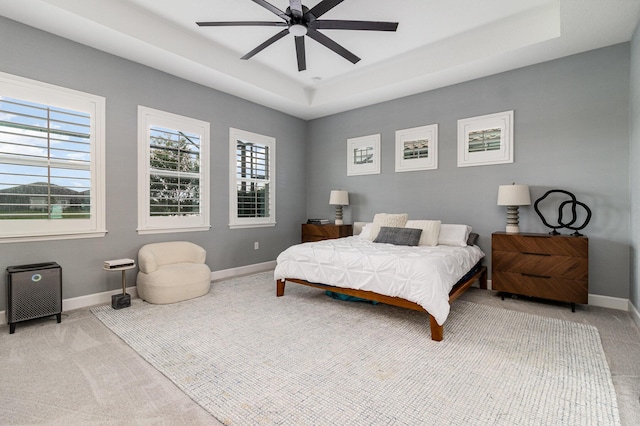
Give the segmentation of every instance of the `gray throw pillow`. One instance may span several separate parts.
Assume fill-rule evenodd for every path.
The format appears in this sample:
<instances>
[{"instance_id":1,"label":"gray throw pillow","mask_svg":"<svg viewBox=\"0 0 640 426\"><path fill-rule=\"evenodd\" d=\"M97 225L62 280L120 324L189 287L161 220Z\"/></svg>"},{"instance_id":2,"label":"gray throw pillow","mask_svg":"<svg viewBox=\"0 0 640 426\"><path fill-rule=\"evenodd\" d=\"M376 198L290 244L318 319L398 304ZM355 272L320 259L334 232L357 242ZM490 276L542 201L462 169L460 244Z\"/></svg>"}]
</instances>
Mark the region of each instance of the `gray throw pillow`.
<instances>
[{"instance_id":1,"label":"gray throw pillow","mask_svg":"<svg viewBox=\"0 0 640 426\"><path fill-rule=\"evenodd\" d=\"M410 228L388 227L380 227L380 232L373 242L380 243L388 243L396 245L417 246L420 240L422 229Z\"/></svg>"}]
</instances>

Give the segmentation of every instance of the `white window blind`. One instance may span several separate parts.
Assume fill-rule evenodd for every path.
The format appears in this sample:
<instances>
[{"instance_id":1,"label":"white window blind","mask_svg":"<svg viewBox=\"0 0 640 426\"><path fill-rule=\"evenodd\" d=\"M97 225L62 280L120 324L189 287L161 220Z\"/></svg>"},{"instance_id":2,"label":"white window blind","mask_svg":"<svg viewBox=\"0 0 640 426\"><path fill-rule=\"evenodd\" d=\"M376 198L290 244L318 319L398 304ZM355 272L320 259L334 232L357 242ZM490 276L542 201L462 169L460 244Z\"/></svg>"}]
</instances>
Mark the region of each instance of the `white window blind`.
<instances>
[{"instance_id":1,"label":"white window blind","mask_svg":"<svg viewBox=\"0 0 640 426\"><path fill-rule=\"evenodd\" d=\"M230 129L230 180L231 184L230 193L230 228L240 227L271 226L275 225L275 185L274 181L275 165L275 139L270 137L236 129Z\"/></svg>"},{"instance_id":2,"label":"white window blind","mask_svg":"<svg viewBox=\"0 0 640 426\"><path fill-rule=\"evenodd\" d=\"M150 127L150 194L149 207L151 216L178 216L200 215L200 135L159 127Z\"/></svg>"},{"instance_id":3,"label":"white window blind","mask_svg":"<svg viewBox=\"0 0 640 426\"><path fill-rule=\"evenodd\" d=\"M138 115L139 134L138 138L139 184L138 215L138 233L147 233L197 231L209 229L208 172L209 123L191 118L139 106Z\"/></svg>"},{"instance_id":4,"label":"white window blind","mask_svg":"<svg viewBox=\"0 0 640 426\"><path fill-rule=\"evenodd\" d=\"M0 73L0 241L7 242L40 239L63 238L104 235L104 168L103 162L104 118L104 98Z\"/></svg>"},{"instance_id":5,"label":"white window blind","mask_svg":"<svg viewBox=\"0 0 640 426\"><path fill-rule=\"evenodd\" d=\"M269 191L270 187L269 180L269 146L238 140L236 150L236 165L238 217L243 218L263 218L269 216Z\"/></svg>"},{"instance_id":6,"label":"white window blind","mask_svg":"<svg viewBox=\"0 0 640 426\"><path fill-rule=\"evenodd\" d=\"M91 205L91 185L90 160L91 154L90 131L90 118L88 114L76 111L71 111L12 98L1 98L0 103L0 161L3 165L0 175L2 179L0 183L0 220L15 219L62 219L78 217L85 218L90 217Z\"/></svg>"}]
</instances>

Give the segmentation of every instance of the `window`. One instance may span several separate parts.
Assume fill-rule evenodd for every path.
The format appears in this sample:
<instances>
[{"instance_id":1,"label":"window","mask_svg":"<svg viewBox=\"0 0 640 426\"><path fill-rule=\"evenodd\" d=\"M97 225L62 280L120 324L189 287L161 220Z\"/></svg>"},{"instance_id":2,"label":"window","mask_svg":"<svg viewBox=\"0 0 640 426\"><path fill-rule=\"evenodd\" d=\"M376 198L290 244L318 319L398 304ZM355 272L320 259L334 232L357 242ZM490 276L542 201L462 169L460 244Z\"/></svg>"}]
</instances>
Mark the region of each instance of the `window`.
<instances>
[{"instance_id":1,"label":"window","mask_svg":"<svg viewBox=\"0 0 640 426\"><path fill-rule=\"evenodd\" d=\"M138 210L138 232L142 234L209 230L210 225L209 212L209 140L210 124L206 122L144 107L138 106L138 181L139 187Z\"/></svg>"},{"instance_id":2,"label":"window","mask_svg":"<svg viewBox=\"0 0 640 426\"><path fill-rule=\"evenodd\" d=\"M231 128L230 133L230 228L269 226L275 226L275 139L270 137Z\"/></svg>"},{"instance_id":3,"label":"window","mask_svg":"<svg viewBox=\"0 0 640 426\"><path fill-rule=\"evenodd\" d=\"M105 226L104 178L105 98L7 74L0 72L0 242L9 242L105 236Z\"/></svg>"}]
</instances>

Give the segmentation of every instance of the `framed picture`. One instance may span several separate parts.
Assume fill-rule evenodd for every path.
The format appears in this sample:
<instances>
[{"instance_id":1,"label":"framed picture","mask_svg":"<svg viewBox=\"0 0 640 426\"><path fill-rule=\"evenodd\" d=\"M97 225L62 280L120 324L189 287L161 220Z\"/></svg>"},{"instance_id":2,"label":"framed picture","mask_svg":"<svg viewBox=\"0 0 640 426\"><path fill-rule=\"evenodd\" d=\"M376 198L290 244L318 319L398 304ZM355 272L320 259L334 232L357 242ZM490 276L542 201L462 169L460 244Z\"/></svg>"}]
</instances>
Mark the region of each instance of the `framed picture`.
<instances>
[{"instance_id":1,"label":"framed picture","mask_svg":"<svg viewBox=\"0 0 640 426\"><path fill-rule=\"evenodd\" d=\"M371 174L380 174L380 134L376 134L355 138L351 138L347 140L347 176Z\"/></svg>"},{"instance_id":2,"label":"framed picture","mask_svg":"<svg viewBox=\"0 0 640 426\"><path fill-rule=\"evenodd\" d=\"M464 119L458 120L458 167L513 163L513 111L508 111Z\"/></svg>"},{"instance_id":3,"label":"framed picture","mask_svg":"<svg viewBox=\"0 0 640 426\"><path fill-rule=\"evenodd\" d=\"M430 125L400 130L396 131L395 172L401 172L437 169L438 124Z\"/></svg>"}]
</instances>

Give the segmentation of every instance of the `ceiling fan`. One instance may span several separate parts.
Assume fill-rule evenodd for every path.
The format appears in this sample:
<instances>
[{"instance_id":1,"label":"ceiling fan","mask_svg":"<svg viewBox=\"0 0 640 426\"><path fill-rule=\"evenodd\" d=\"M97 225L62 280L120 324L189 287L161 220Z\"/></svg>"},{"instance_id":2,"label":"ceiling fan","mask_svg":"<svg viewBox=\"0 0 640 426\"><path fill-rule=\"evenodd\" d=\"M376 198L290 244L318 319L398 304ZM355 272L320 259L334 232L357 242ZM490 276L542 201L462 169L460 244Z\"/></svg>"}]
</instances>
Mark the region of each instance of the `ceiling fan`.
<instances>
[{"instance_id":1,"label":"ceiling fan","mask_svg":"<svg viewBox=\"0 0 640 426\"><path fill-rule=\"evenodd\" d=\"M289 0L290 7L283 11L264 0L251 0L279 17L284 21L271 22L267 21L200 22L195 22L199 26L264 26L287 27L282 30L240 58L247 60L288 34L294 35L298 67L298 71L306 71L306 60L304 36L306 35L321 44L353 63L357 63L360 58L319 31L324 29L341 30L396 31L398 23L390 22L343 20L319 20L318 18L345 0L323 0L311 9L303 5L301 0Z\"/></svg>"}]
</instances>

